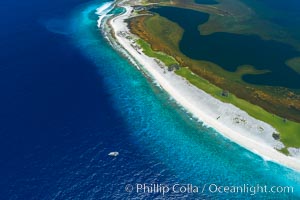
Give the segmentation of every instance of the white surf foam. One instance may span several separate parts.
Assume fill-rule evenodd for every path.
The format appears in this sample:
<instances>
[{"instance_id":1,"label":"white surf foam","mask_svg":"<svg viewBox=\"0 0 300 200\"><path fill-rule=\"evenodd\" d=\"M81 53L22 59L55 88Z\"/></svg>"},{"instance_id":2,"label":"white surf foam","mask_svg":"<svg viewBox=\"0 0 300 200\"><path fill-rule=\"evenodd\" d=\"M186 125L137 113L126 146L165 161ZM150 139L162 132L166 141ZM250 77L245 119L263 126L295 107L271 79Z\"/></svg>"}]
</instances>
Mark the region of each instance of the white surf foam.
<instances>
[{"instance_id":1,"label":"white surf foam","mask_svg":"<svg viewBox=\"0 0 300 200\"><path fill-rule=\"evenodd\" d=\"M103 4L98 8L96 10L96 14L100 16L99 17L97 21L97 25L100 29L103 20L107 15L113 8L114 7L113 4L115 2L111 1L113 2L107 2Z\"/></svg>"}]
</instances>

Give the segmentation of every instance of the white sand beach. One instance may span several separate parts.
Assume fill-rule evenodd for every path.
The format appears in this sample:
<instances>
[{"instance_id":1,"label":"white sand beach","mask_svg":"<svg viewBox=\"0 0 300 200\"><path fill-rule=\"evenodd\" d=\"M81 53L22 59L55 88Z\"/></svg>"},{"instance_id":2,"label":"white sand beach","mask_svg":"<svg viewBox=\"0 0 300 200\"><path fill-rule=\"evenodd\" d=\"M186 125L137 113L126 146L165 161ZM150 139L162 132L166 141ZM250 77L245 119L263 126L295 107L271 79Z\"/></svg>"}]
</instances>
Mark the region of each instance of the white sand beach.
<instances>
[{"instance_id":1,"label":"white sand beach","mask_svg":"<svg viewBox=\"0 0 300 200\"><path fill-rule=\"evenodd\" d=\"M108 21L113 30L115 39L124 50L131 56L142 66L143 70L147 73L179 104L185 108L188 112L208 126L214 129L230 140L259 155L266 160L275 162L295 170L300 171L300 158L296 156L287 156L276 150L285 147L280 141L276 140L271 135L278 132L274 128L269 125L250 116L245 112L238 108L230 104L224 103L214 98L210 95L190 84L183 78L167 70L155 59L145 55L135 42L136 35L131 34L124 20L131 17L133 7L126 5L119 5L125 8L126 12L113 18Z\"/></svg>"}]
</instances>

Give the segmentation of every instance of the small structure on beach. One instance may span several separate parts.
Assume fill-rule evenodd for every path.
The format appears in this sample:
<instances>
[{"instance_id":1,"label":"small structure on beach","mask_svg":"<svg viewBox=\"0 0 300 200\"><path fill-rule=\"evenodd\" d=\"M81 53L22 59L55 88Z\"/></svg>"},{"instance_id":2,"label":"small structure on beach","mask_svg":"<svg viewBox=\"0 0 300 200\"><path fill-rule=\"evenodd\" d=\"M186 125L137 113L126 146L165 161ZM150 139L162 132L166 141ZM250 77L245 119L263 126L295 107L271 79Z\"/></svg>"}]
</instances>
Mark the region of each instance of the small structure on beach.
<instances>
[{"instance_id":1,"label":"small structure on beach","mask_svg":"<svg viewBox=\"0 0 300 200\"><path fill-rule=\"evenodd\" d=\"M222 95L224 97L228 97L229 95L229 91L227 90L222 90L221 96Z\"/></svg>"},{"instance_id":2,"label":"small structure on beach","mask_svg":"<svg viewBox=\"0 0 300 200\"><path fill-rule=\"evenodd\" d=\"M278 133L273 132L272 137L276 140L280 140L280 134Z\"/></svg>"},{"instance_id":3,"label":"small structure on beach","mask_svg":"<svg viewBox=\"0 0 300 200\"><path fill-rule=\"evenodd\" d=\"M168 66L168 71L170 71L179 70L180 68L181 67L177 64L170 64L172 65Z\"/></svg>"}]
</instances>

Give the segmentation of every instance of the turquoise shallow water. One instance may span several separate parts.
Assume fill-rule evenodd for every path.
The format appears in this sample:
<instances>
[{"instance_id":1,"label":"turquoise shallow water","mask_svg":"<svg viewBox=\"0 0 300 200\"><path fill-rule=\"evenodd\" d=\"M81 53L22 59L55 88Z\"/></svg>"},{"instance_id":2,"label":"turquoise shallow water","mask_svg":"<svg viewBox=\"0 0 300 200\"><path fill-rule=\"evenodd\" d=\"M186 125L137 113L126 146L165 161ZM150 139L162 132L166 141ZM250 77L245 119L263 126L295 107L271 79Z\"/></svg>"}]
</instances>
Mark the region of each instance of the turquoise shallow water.
<instances>
[{"instance_id":1,"label":"turquoise shallow water","mask_svg":"<svg viewBox=\"0 0 300 200\"><path fill-rule=\"evenodd\" d=\"M138 193L134 191L130 193L126 192L124 188L126 184L147 183L154 183L171 185L175 183L182 184L193 184L200 187L206 184L229 185L240 185L247 184L251 185L286 186L294 186L294 194L272 194L260 193L253 195L243 193L231 194L211 193L206 189L203 193L193 194L177 194L171 193L164 197L177 197L219 199L300 199L300 174L271 162L266 161L254 154L229 141L212 129L193 119L150 79L146 77L122 56L110 47L97 28L97 16L94 11L103 3L93 2L82 6L72 13L72 41L81 51L85 56L98 66L99 76L103 78L114 107L128 126L129 134L124 135L120 133L119 137L124 137L130 143L120 143L118 147L121 155L117 158L118 164L114 162L103 163L103 170L97 173L114 174L114 179L108 179L99 180L108 188L114 188L109 190L103 190L103 198L110 199L123 199L129 197L149 198L162 197L160 193L152 194ZM145 168L141 170L140 163L127 159L132 156L126 149L126 145L133 147L138 153L138 157L145 161ZM154 167L149 168L149 164Z\"/></svg>"}]
</instances>

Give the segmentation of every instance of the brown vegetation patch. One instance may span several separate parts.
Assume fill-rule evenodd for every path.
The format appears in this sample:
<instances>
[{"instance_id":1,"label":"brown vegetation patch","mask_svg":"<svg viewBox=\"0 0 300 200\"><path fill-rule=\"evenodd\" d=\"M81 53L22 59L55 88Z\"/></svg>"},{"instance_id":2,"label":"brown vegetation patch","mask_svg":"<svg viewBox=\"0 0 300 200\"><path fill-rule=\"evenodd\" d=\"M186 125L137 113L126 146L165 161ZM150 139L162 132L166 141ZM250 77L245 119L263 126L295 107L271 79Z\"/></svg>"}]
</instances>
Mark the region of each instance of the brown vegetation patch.
<instances>
[{"instance_id":1,"label":"brown vegetation patch","mask_svg":"<svg viewBox=\"0 0 300 200\"><path fill-rule=\"evenodd\" d=\"M168 21L168 20L157 15L152 16L144 16L133 18L129 20L129 26L132 32L150 44L153 50L165 52L165 53L174 57L180 64L182 66L190 68L192 72L202 77L221 88L235 94L236 96L261 107L270 112L282 117L295 121L300 122L300 91L293 91L285 88L273 87L250 85L241 80L241 73L232 73L224 70L220 67L210 62L195 60L190 59L181 53L178 47L178 44L181 38L183 30L173 22Z\"/></svg>"}]
</instances>

